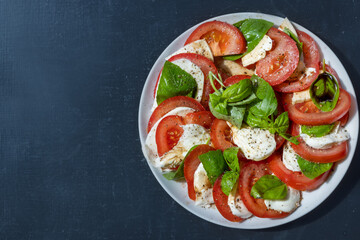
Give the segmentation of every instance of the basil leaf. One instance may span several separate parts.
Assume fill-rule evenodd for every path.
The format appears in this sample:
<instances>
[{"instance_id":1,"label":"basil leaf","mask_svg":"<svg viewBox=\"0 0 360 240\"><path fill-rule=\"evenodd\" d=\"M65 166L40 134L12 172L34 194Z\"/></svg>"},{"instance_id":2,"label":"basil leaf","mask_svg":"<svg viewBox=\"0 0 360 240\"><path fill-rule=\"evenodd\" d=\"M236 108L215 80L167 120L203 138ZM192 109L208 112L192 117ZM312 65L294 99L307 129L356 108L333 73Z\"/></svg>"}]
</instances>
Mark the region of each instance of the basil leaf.
<instances>
[{"instance_id":1,"label":"basil leaf","mask_svg":"<svg viewBox=\"0 0 360 240\"><path fill-rule=\"evenodd\" d=\"M226 164L221 150L218 150L214 151L210 151L201 155L199 155L199 159L202 163L206 172L210 182L214 184L217 178L223 173L226 168Z\"/></svg>"},{"instance_id":2,"label":"basil leaf","mask_svg":"<svg viewBox=\"0 0 360 240\"><path fill-rule=\"evenodd\" d=\"M250 96L245 99L244 100L233 103L228 103L229 106L243 106L251 103L258 99L254 93L253 92Z\"/></svg>"},{"instance_id":3,"label":"basil leaf","mask_svg":"<svg viewBox=\"0 0 360 240\"><path fill-rule=\"evenodd\" d=\"M259 100L254 102L250 104L249 110L253 115L257 117L264 118L269 116L275 112L277 108L277 101L273 88L270 86L271 85L261 78L255 75L254 74L251 78L252 81L255 94Z\"/></svg>"},{"instance_id":4,"label":"basil leaf","mask_svg":"<svg viewBox=\"0 0 360 240\"><path fill-rule=\"evenodd\" d=\"M297 145L299 144L299 142L297 138L297 136L292 136L291 134L287 133L277 133L286 140Z\"/></svg>"},{"instance_id":5,"label":"basil leaf","mask_svg":"<svg viewBox=\"0 0 360 240\"><path fill-rule=\"evenodd\" d=\"M225 195L226 194L228 196L232 190L237 181L239 177L239 173L235 171L226 171L223 176L221 182L221 189Z\"/></svg>"},{"instance_id":6,"label":"basil leaf","mask_svg":"<svg viewBox=\"0 0 360 240\"><path fill-rule=\"evenodd\" d=\"M333 163L315 163L304 159L299 156L297 156L297 160L302 173L307 177L311 179L313 179L317 177L331 169L333 165Z\"/></svg>"},{"instance_id":7,"label":"basil leaf","mask_svg":"<svg viewBox=\"0 0 360 240\"><path fill-rule=\"evenodd\" d=\"M256 117L250 112L247 113L245 120L246 124L250 126L251 127L257 127L265 129L268 129L270 125L269 119L267 120L260 118Z\"/></svg>"},{"instance_id":8,"label":"basil leaf","mask_svg":"<svg viewBox=\"0 0 360 240\"><path fill-rule=\"evenodd\" d=\"M186 158L189 154L189 153L195 149L198 145L194 145L187 153L184 158L181 162L177 170L172 172L168 172L163 174L164 177L169 180L179 180L184 178L184 162Z\"/></svg>"},{"instance_id":9,"label":"basil leaf","mask_svg":"<svg viewBox=\"0 0 360 240\"><path fill-rule=\"evenodd\" d=\"M264 175L254 184L251 190L251 195L255 198L259 198L271 200L276 200L285 199L287 195L287 187L280 179L273 175Z\"/></svg>"},{"instance_id":10,"label":"basil leaf","mask_svg":"<svg viewBox=\"0 0 360 240\"><path fill-rule=\"evenodd\" d=\"M286 133L289 127L289 121L288 112L283 112L276 118L274 123L274 127L278 133Z\"/></svg>"},{"instance_id":11,"label":"basil leaf","mask_svg":"<svg viewBox=\"0 0 360 240\"><path fill-rule=\"evenodd\" d=\"M209 95L210 104L213 109L217 112L223 115L228 115L229 113L227 109L227 100L223 98L221 93L220 92L216 92L214 93ZM214 116L216 117L215 114Z\"/></svg>"},{"instance_id":12,"label":"basil leaf","mask_svg":"<svg viewBox=\"0 0 360 240\"><path fill-rule=\"evenodd\" d=\"M223 152L223 156L227 164L232 171L234 171L239 172L240 170L239 162L238 157L239 148L237 147L232 147L225 149Z\"/></svg>"},{"instance_id":13,"label":"basil leaf","mask_svg":"<svg viewBox=\"0 0 360 240\"><path fill-rule=\"evenodd\" d=\"M288 35L296 42L298 50L299 50L299 54L301 54L303 50L303 43L299 41L298 37L288 28L286 26L283 31L285 33Z\"/></svg>"},{"instance_id":14,"label":"basil leaf","mask_svg":"<svg viewBox=\"0 0 360 240\"><path fill-rule=\"evenodd\" d=\"M312 137L321 137L326 135L330 133L334 128L335 124L334 123L332 124L315 126L311 126L301 125L301 133L307 134L308 135Z\"/></svg>"},{"instance_id":15,"label":"basil leaf","mask_svg":"<svg viewBox=\"0 0 360 240\"><path fill-rule=\"evenodd\" d=\"M222 95L223 98L227 99L227 102L230 103L238 102L248 97L252 94L252 84L250 79L243 79L237 83L232 85L225 89Z\"/></svg>"},{"instance_id":16,"label":"basil leaf","mask_svg":"<svg viewBox=\"0 0 360 240\"><path fill-rule=\"evenodd\" d=\"M331 74L327 72L326 72L319 74L318 78L311 84L310 89L310 95L311 99L318 109L319 109L324 112L328 112L333 110L335 107L337 103L339 96L340 92L338 83L336 78Z\"/></svg>"},{"instance_id":17,"label":"basil leaf","mask_svg":"<svg viewBox=\"0 0 360 240\"><path fill-rule=\"evenodd\" d=\"M236 127L241 128L243 120L246 110L246 108L244 107L239 107L233 106L235 107L231 107L230 112L230 119L229 119L231 124L235 125Z\"/></svg>"},{"instance_id":18,"label":"basil leaf","mask_svg":"<svg viewBox=\"0 0 360 240\"><path fill-rule=\"evenodd\" d=\"M189 73L185 71L175 64L168 61L166 61L163 68L161 75L157 92L156 99L158 105L168 98L176 96L185 96L194 97L196 93L197 89L197 84L194 78Z\"/></svg>"}]
</instances>

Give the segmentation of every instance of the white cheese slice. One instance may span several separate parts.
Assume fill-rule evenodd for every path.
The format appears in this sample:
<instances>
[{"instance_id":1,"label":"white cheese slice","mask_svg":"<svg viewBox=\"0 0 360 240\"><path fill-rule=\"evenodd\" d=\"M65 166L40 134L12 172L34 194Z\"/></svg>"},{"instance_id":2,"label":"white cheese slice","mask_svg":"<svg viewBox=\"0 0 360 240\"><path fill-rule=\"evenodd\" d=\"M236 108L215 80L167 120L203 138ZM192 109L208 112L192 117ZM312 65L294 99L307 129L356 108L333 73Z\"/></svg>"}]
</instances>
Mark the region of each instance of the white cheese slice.
<instances>
[{"instance_id":1,"label":"white cheese slice","mask_svg":"<svg viewBox=\"0 0 360 240\"><path fill-rule=\"evenodd\" d=\"M293 95L292 100L292 104L295 104L305 102L311 100L309 89L304 90L299 92L294 92Z\"/></svg>"},{"instance_id":2,"label":"white cheese slice","mask_svg":"<svg viewBox=\"0 0 360 240\"><path fill-rule=\"evenodd\" d=\"M228 204L231 210L232 214L234 214L234 215L244 219L251 217L253 215L246 207L240 196L237 192L238 189L237 184L235 186L230 193L228 197Z\"/></svg>"},{"instance_id":3,"label":"white cheese slice","mask_svg":"<svg viewBox=\"0 0 360 240\"><path fill-rule=\"evenodd\" d=\"M219 59L216 59L216 64L218 68L219 68L231 76L238 75L247 75L252 76L254 73L254 71L246 68L235 62L230 60L226 60L221 58L217 58Z\"/></svg>"},{"instance_id":4,"label":"white cheese slice","mask_svg":"<svg viewBox=\"0 0 360 240\"><path fill-rule=\"evenodd\" d=\"M202 163L200 163L197 169L194 174L194 188L196 195L195 205L199 205L205 207L209 207L214 203L212 190L212 185L208 178L206 171L204 168Z\"/></svg>"},{"instance_id":5,"label":"white cheese slice","mask_svg":"<svg viewBox=\"0 0 360 240\"><path fill-rule=\"evenodd\" d=\"M285 18L279 27L279 30L284 31L285 28L288 28L297 38L298 36L295 29L291 23L288 18Z\"/></svg>"},{"instance_id":6,"label":"white cheese slice","mask_svg":"<svg viewBox=\"0 0 360 240\"><path fill-rule=\"evenodd\" d=\"M231 130L233 141L242 151L245 157L252 160L257 161L263 160L270 156L274 152L276 148L276 143L275 139L274 134L272 134L267 130L258 128L244 127L239 129L235 126L231 126Z\"/></svg>"},{"instance_id":7,"label":"white cheese slice","mask_svg":"<svg viewBox=\"0 0 360 240\"><path fill-rule=\"evenodd\" d=\"M282 159L284 164L286 168L292 171L301 171L301 170L298 164L297 158L298 156L293 149L289 141L284 145Z\"/></svg>"},{"instance_id":8,"label":"white cheese slice","mask_svg":"<svg viewBox=\"0 0 360 240\"><path fill-rule=\"evenodd\" d=\"M285 199L281 200L264 200L264 202L267 207L267 208L272 209L277 211L286 212L291 212L300 206L300 198L301 196L300 191L297 190L290 187L288 187L287 197Z\"/></svg>"},{"instance_id":9,"label":"white cheese slice","mask_svg":"<svg viewBox=\"0 0 360 240\"><path fill-rule=\"evenodd\" d=\"M212 61L214 61L214 59L210 48L208 44L205 39L201 39L196 41L195 41L184 46L174 53L166 58L166 60L170 59L173 56L177 55L181 53L193 53L201 55L207 58Z\"/></svg>"},{"instance_id":10,"label":"white cheese slice","mask_svg":"<svg viewBox=\"0 0 360 240\"><path fill-rule=\"evenodd\" d=\"M269 36L265 35L264 36L258 44L254 49L244 56L242 58L242 63L244 67L253 64L262 59L265 58L266 54L266 51L270 51L272 48L272 40Z\"/></svg>"},{"instance_id":11,"label":"white cheese slice","mask_svg":"<svg viewBox=\"0 0 360 240\"><path fill-rule=\"evenodd\" d=\"M300 130L300 136L308 146L309 146L316 149L324 149L331 148L333 144L342 142L350 139L350 135L345 128L340 127L338 123L337 126L328 134L324 136L320 137L312 137L306 134L302 133L301 132L301 127Z\"/></svg>"}]
</instances>

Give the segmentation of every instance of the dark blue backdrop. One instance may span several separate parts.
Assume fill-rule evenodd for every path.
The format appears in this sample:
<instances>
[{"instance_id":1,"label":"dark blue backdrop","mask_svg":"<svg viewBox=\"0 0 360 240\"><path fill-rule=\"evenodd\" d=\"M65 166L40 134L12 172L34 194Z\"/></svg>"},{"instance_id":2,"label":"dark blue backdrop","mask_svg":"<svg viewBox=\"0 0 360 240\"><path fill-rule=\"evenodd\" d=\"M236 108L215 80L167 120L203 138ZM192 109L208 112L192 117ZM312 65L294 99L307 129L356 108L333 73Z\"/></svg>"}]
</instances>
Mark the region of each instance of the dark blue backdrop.
<instances>
[{"instance_id":1,"label":"dark blue backdrop","mask_svg":"<svg viewBox=\"0 0 360 240\"><path fill-rule=\"evenodd\" d=\"M189 213L170 198L153 177L141 152L137 124L139 98L148 72L159 55L171 41L188 28L208 18L227 13L251 11L286 16L315 33L333 49L345 66L358 93L360 89L359 76L360 54L359 42L360 1L212 1L145 1L87 0L81 1L47 0L20 1L16 0L0 1L0 220L0 239L191 239L273 239L321 239L326 237L334 239L354 239L360 236L359 150L346 176L334 193L317 209L299 220L273 229L249 231L224 228L207 222Z\"/></svg>"}]
</instances>

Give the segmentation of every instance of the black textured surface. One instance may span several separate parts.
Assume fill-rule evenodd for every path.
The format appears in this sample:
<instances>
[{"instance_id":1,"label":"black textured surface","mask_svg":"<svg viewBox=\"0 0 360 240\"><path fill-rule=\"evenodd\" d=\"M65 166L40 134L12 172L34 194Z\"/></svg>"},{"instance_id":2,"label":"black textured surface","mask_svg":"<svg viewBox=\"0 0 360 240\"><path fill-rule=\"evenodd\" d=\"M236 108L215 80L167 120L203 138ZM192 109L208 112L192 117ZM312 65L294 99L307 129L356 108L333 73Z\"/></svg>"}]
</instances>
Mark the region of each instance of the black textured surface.
<instances>
[{"instance_id":1,"label":"black textured surface","mask_svg":"<svg viewBox=\"0 0 360 240\"><path fill-rule=\"evenodd\" d=\"M147 75L154 62L167 45L181 33L199 22L218 15L235 12L260 12L284 16L304 26L317 35L331 47L343 63L351 78L358 94L360 89L359 76L360 1L196 1L131 1L101 0L70 1L58 0L6 1L0 0L0 218L0 239L212 239L358 239L360 235L359 222L360 218L359 155L358 150L350 169L340 185L330 197L314 211L294 222L273 229L250 231L224 228L207 222L193 215L172 200L154 178L141 152L137 124L139 98Z\"/></svg>"}]
</instances>

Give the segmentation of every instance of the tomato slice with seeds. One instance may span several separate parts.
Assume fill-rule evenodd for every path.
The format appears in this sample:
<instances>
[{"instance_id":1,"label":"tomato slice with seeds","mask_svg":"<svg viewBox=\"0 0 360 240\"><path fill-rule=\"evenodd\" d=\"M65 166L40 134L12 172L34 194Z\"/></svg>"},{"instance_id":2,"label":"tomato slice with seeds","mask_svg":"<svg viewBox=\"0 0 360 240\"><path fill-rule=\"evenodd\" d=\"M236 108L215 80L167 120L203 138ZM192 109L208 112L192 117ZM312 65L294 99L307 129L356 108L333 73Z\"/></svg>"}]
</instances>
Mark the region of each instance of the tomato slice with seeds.
<instances>
[{"instance_id":1,"label":"tomato slice with seeds","mask_svg":"<svg viewBox=\"0 0 360 240\"><path fill-rule=\"evenodd\" d=\"M292 171L286 168L281 159L281 154L277 152L268 158L270 170L282 181L287 185L295 189L302 191L309 191L313 190L317 188L324 183L332 171L330 170L317 177L313 179L307 178L302 172L298 172Z\"/></svg>"},{"instance_id":2,"label":"tomato slice with seeds","mask_svg":"<svg viewBox=\"0 0 360 240\"><path fill-rule=\"evenodd\" d=\"M228 148L236 146L232 143L231 139L231 135L230 132L231 132L230 128L226 122L225 120L217 119L215 119L211 127L210 132L211 142L216 149L220 149L223 151Z\"/></svg>"},{"instance_id":3,"label":"tomato slice with seeds","mask_svg":"<svg viewBox=\"0 0 360 240\"><path fill-rule=\"evenodd\" d=\"M334 144L331 148L323 149L316 149L311 147L307 145L301 137L297 137L300 143L296 145L292 143L291 144L295 152L303 158L309 161L320 163L325 163L336 162L346 158L346 157L348 153L348 142L346 141L340 143ZM300 126L296 124L292 124L292 135L294 136L298 136L299 134L299 130Z\"/></svg>"},{"instance_id":4,"label":"tomato slice with seeds","mask_svg":"<svg viewBox=\"0 0 360 240\"><path fill-rule=\"evenodd\" d=\"M165 100L155 109L150 118L148 123L147 132L149 133L154 124L165 115L172 110L178 107L188 107L193 109L196 111L205 111L204 107L198 102L194 99L186 96L177 96Z\"/></svg>"},{"instance_id":5,"label":"tomato slice with seeds","mask_svg":"<svg viewBox=\"0 0 360 240\"><path fill-rule=\"evenodd\" d=\"M299 52L296 44L294 40L285 33L273 27L266 33L273 41L273 48L267 53L265 58L260 60L256 63L256 72L258 76L262 78L266 81L271 85L277 85L285 81L293 73L297 66L299 61Z\"/></svg>"},{"instance_id":6,"label":"tomato slice with seeds","mask_svg":"<svg viewBox=\"0 0 360 240\"><path fill-rule=\"evenodd\" d=\"M299 70L298 76L295 76L295 81L291 81L289 80L282 83L278 85L274 86L275 90L281 92L294 92L301 91L305 89L309 88L313 81L315 81L319 74L319 67L320 53L316 43L309 35L301 31L296 31L299 37L299 41L303 43L303 51L304 63L306 68L313 68L314 72L310 75L305 75L305 69ZM298 67L302 66L299 63Z\"/></svg>"},{"instance_id":7,"label":"tomato slice with seeds","mask_svg":"<svg viewBox=\"0 0 360 240\"><path fill-rule=\"evenodd\" d=\"M292 104L292 98L293 94L283 94L283 101L285 110L288 111L289 117L292 121L298 124L305 125L319 125L330 124L340 119L345 115L346 115L349 110L351 106L351 98L350 94L345 91L344 89L340 89L340 93L338 101L336 107L332 111L328 112L322 112L315 106L311 100L303 103Z\"/></svg>"},{"instance_id":8,"label":"tomato slice with seeds","mask_svg":"<svg viewBox=\"0 0 360 240\"><path fill-rule=\"evenodd\" d=\"M246 41L243 35L239 30L239 29L232 25L227 23L215 20L215 21L206 22L197 27L190 35L186 41L185 45L200 39L205 39L209 45L214 56L222 56L242 53L246 51Z\"/></svg>"},{"instance_id":9,"label":"tomato slice with seeds","mask_svg":"<svg viewBox=\"0 0 360 240\"><path fill-rule=\"evenodd\" d=\"M182 116L172 115L166 117L161 120L157 128L156 133L156 141L158 152L158 154L160 157L165 153L171 150L178 142L184 131L182 127L180 126L184 125L184 122Z\"/></svg>"},{"instance_id":10,"label":"tomato slice with seeds","mask_svg":"<svg viewBox=\"0 0 360 240\"><path fill-rule=\"evenodd\" d=\"M188 154L184 161L184 176L186 180L188 188L188 192L189 198L195 201L196 199L196 195L194 187L194 174L198 167L201 162L198 157L199 155L215 150L214 148L208 145L199 145Z\"/></svg>"},{"instance_id":11,"label":"tomato slice with seeds","mask_svg":"<svg viewBox=\"0 0 360 240\"><path fill-rule=\"evenodd\" d=\"M245 220L233 214L228 203L228 196L222 192L221 187L221 182L223 175L223 174L218 177L213 187L213 197L215 205L218 210L223 217L228 220L234 222L240 222Z\"/></svg>"},{"instance_id":12,"label":"tomato slice with seeds","mask_svg":"<svg viewBox=\"0 0 360 240\"><path fill-rule=\"evenodd\" d=\"M210 111L200 111L202 112L198 112L188 113L184 118L184 120L186 124L197 124L202 126L205 128L209 129L211 126L215 118Z\"/></svg>"},{"instance_id":13,"label":"tomato slice with seeds","mask_svg":"<svg viewBox=\"0 0 360 240\"><path fill-rule=\"evenodd\" d=\"M233 76L232 76L228 78L224 81L224 85L227 87L239 82L240 81L244 79L250 79L251 77L252 76L244 75L235 75Z\"/></svg>"},{"instance_id":14,"label":"tomato slice with seeds","mask_svg":"<svg viewBox=\"0 0 360 240\"><path fill-rule=\"evenodd\" d=\"M241 171L240 175L239 180L238 190L243 201L248 210L254 215L261 218L281 218L285 217L290 214L286 212L280 212L272 209L268 209L265 204L263 199L257 199L253 198L250 194L252 187L258 179L265 175L271 174L267 161L258 161L260 162L248 161L244 166Z\"/></svg>"}]
</instances>

